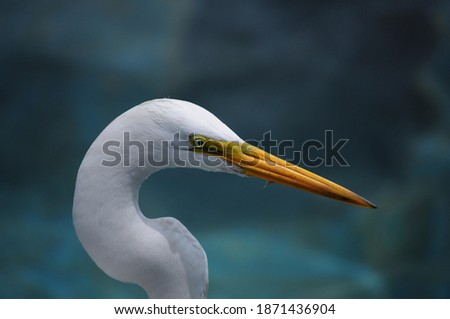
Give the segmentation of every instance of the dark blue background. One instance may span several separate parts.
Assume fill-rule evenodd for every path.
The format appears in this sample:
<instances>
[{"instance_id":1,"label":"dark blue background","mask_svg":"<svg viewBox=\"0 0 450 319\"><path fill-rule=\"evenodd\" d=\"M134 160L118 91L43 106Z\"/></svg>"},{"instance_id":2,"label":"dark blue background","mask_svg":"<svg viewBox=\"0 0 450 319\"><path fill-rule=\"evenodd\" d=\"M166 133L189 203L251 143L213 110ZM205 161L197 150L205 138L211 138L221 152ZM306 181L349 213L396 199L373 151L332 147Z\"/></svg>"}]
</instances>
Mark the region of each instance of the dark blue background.
<instances>
[{"instance_id":1,"label":"dark blue background","mask_svg":"<svg viewBox=\"0 0 450 319\"><path fill-rule=\"evenodd\" d=\"M325 129L333 130L336 138L350 139L342 151L350 166L317 167L313 171L338 182L363 195L380 206L376 211L351 206L274 184L264 188L264 181L192 170L168 170L157 174L145 184L140 194L142 210L149 216L174 216L183 222L203 244L210 261L210 297L337 297L450 298L450 1L328 1L324 0L282 1L162 1L2 1L0 14L0 135L2 139L0 194L1 211L0 250L0 297L11 298L145 297L140 288L116 282L102 273L88 257L77 240L70 218L76 171L90 143L113 118L142 101L162 97L185 99L208 108L244 139L260 139L268 129L277 140L294 139L298 150L306 139L323 139Z\"/></svg>"}]
</instances>

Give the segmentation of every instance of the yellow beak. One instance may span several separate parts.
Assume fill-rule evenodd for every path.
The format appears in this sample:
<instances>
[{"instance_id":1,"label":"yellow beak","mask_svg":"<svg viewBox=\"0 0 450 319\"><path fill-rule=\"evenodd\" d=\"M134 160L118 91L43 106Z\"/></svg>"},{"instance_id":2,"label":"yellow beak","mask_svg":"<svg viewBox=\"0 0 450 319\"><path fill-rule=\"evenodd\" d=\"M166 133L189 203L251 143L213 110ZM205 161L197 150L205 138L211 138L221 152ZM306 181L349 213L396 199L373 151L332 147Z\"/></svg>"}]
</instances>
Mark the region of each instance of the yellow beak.
<instances>
[{"instance_id":1,"label":"yellow beak","mask_svg":"<svg viewBox=\"0 0 450 319\"><path fill-rule=\"evenodd\" d=\"M243 143L220 141L209 139L203 149L205 154L218 156L237 165L243 169L244 174L264 179L268 181L285 185L348 203L370 208L376 208L376 205L353 192L341 186L302 168L268 153L248 143Z\"/></svg>"}]
</instances>

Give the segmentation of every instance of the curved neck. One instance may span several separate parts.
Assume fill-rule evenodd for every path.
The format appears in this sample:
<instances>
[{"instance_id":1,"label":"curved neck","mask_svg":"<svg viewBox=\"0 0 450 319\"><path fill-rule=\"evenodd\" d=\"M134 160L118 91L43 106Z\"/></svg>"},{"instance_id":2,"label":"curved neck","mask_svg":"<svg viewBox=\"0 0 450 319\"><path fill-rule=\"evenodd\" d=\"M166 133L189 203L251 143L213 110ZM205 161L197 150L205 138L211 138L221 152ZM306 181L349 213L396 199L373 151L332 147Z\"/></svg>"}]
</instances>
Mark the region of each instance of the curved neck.
<instances>
[{"instance_id":1,"label":"curved neck","mask_svg":"<svg viewBox=\"0 0 450 319\"><path fill-rule=\"evenodd\" d=\"M74 197L73 212L73 220L76 232L84 248L97 265L110 276L118 280L139 283L131 278L127 278L128 274L124 273L130 252L134 252L133 248L124 254L119 251L134 241L132 229L146 229L146 218L141 212L138 204L139 190L144 178L138 178L139 174L134 174L120 166L114 167L105 167L100 164L102 159L101 152L94 141L85 157L78 171ZM146 177L152 172L148 172Z\"/></svg>"},{"instance_id":2,"label":"curved neck","mask_svg":"<svg viewBox=\"0 0 450 319\"><path fill-rule=\"evenodd\" d=\"M97 265L110 276L118 280L138 284L153 298L197 298L204 297L207 280L207 272L206 257L199 243L180 222L171 218L148 219L141 212L138 202L139 190L144 180L159 169L148 166L124 165L105 166L101 164L105 157L103 146L105 142L118 137L113 135L122 134L124 128L116 129L120 122L113 122L97 139L92 145L85 156L78 172L74 196L73 219L77 234L84 248Z\"/></svg>"},{"instance_id":3,"label":"curved neck","mask_svg":"<svg viewBox=\"0 0 450 319\"><path fill-rule=\"evenodd\" d=\"M98 219L110 220L109 223L115 222L119 224L123 222L130 223L142 223L145 218L140 211L138 203L139 190L145 179L157 170L150 166L140 166L129 158L124 158L124 146L123 137L126 132L139 132L140 123L135 119L143 117L139 113L139 109L134 108L123 114L106 127L89 148L81 164L78 172L75 190L73 215L77 233L82 230L77 225L85 220ZM134 134L136 139L142 138L139 134ZM84 246L83 238L79 236ZM86 224L84 228L90 227Z\"/></svg>"}]
</instances>

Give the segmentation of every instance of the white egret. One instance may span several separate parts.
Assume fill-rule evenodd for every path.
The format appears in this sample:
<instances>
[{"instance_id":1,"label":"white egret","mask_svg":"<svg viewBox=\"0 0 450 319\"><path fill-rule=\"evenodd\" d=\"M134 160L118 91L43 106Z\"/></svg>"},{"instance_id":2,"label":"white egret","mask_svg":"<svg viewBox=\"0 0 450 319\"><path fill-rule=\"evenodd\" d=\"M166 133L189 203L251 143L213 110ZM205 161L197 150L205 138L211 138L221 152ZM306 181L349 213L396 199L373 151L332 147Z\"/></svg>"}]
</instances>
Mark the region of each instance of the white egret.
<instances>
[{"instance_id":1,"label":"white egret","mask_svg":"<svg viewBox=\"0 0 450 319\"><path fill-rule=\"evenodd\" d=\"M77 235L88 254L105 273L119 281L139 284L151 298L203 298L207 296L208 278L207 257L201 245L182 223L171 217L151 219L145 217L139 208L138 198L140 186L151 174L166 167L177 167L184 163L186 167L196 167L211 171L220 171L246 176L253 176L365 207L376 207L372 203L344 188L319 176L267 153L260 149L245 142L215 116L201 107L185 101L170 99L158 99L143 103L122 114L106 127L89 148L79 168L74 195L73 219ZM155 165L157 161L167 165ZM146 155L144 161L141 155Z\"/></svg>"}]
</instances>

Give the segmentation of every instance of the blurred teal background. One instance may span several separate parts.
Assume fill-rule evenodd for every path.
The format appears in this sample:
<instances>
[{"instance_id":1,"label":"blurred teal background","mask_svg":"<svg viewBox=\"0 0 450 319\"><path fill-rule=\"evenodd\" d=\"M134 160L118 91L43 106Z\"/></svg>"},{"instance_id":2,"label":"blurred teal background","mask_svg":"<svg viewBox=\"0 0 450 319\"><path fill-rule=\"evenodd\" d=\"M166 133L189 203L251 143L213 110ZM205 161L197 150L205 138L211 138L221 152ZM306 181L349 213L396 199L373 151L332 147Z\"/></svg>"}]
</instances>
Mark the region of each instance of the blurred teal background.
<instances>
[{"instance_id":1,"label":"blurred teal background","mask_svg":"<svg viewBox=\"0 0 450 319\"><path fill-rule=\"evenodd\" d=\"M103 274L87 256L76 237L70 218L76 171L91 142L111 120L134 105L153 98L168 97L192 101L212 111L244 139L260 139L268 129L276 139L294 139L298 148L307 139L323 139L325 129L334 130L335 138L348 138L350 142L341 150L350 167L319 167L312 170L365 196L380 207L375 211L351 206L274 184L264 188L261 180L190 170L167 170L153 176L141 189L140 204L147 216L174 216L184 223L201 242L210 258L210 298L305 298L450 298L450 2L410 0L347 1L307 0L187 1L110 1L22 1L2 0L0 15L0 132L2 139L0 194L1 211L0 250L0 298L73 298L146 297L139 287L119 283ZM226 204L231 197L237 205ZM198 194L203 196L200 206Z\"/></svg>"}]
</instances>

